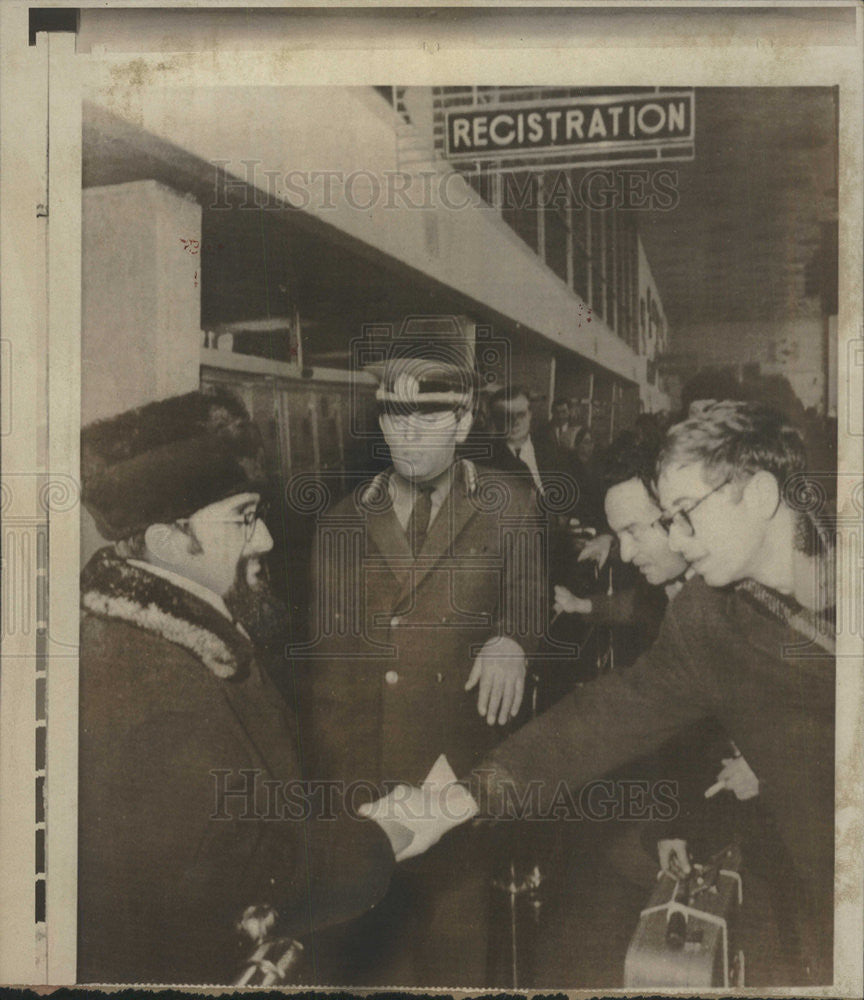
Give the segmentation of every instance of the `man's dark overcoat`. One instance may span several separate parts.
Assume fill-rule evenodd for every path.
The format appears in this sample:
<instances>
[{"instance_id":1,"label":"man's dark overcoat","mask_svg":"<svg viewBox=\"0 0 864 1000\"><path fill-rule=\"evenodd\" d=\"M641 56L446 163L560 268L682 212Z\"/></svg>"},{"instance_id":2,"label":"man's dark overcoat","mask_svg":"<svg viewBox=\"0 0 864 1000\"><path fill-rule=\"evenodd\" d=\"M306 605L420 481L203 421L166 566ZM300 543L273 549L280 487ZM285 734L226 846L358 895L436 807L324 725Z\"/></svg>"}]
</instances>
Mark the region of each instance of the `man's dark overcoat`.
<instances>
[{"instance_id":1,"label":"man's dark overcoat","mask_svg":"<svg viewBox=\"0 0 864 1000\"><path fill-rule=\"evenodd\" d=\"M450 493L433 521L422 550L415 559L389 499L389 470L321 516L316 549L317 634L304 656L310 697L303 751L314 753L316 775L377 785L383 782L421 783L442 752L457 771L472 767L501 737L502 726L489 726L477 709L478 689L464 690L475 657L487 639L500 635L515 639L528 655L534 652L549 618L544 584L548 542L546 521L525 478L491 469L479 470L466 459L455 464Z\"/></svg>"},{"instance_id":2,"label":"man's dark overcoat","mask_svg":"<svg viewBox=\"0 0 864 1000\"><path fill-rule=\"evenodd\" d=\"M79 900L78 982L230 983L253 948L242 945L234 925L249 905L271 904L280 912L282 932L305 940L309 980L315 973L313 929L359 914L385 894L394 862L389 842L376 824L347 818L332 801L324 809L327 818L309 818L316 806L299 785L295 727L282 699L256 663L250 641L215 607L174 583L102 549L83 571L80 673Z\"/></svg>"},{"instance_id":3,"label":"man's dark overcoat","mask_svg":"<svg viewBox=\"0 0 864 1000\"><path fill-rule=\"evenodd\" d=\"M561 447L553 437L532 433L531 438L538 470L544 489L544 508L558 516L552 520L564 529L569 518L577 517L586 525L601 531L607 530L602 497L594 477L571 450ZM533 488L535 484L527 465L511 451L505 440L497 439L492 442L489 465L519 475ZM566 538L561 541L566 547Z\"/></svg>"},{"instance_id":4,"label":"man's dark overcoat","mask_svg":"<svg viewBox=\"0 0 864 1000\"><path fill-rule=\"evenodd\" d=\"M760 779L760 799L774 816L794 866L796 907L779 918L796 926L813 983L831 982L833 929L835 678L833 643L824 623L795 609L793 601L750 581L725 589L712 589L696 576L670 604L655 644L629 670L610 674L574 692L496 749L474 774L474 791L489 816L505 816L514 795L523 797L530 782L541 790L535 808L542 813L567 786L577 804L579 788L625 763L645 757L682 728L708 716L716 716Z\"/></svg>"},{"instance_id":5,"label":"man's dark overcoat","mask_svg":"<svg viewBox=\"0 0 864 1000\"><path fill-rule=\"evenodd\" d=\"M317 636L304 658L310 698L298 715L304 720L303 751L315 774L354 784L353 805L376 795L375 789L391 782L421 783L442 752L457 773L472 766L513 727L488 724L477 710L478 689L464 690L476 654L489 638L500 635L514 639L528 656L534 652L549 618L544 586L548 543L546 519L526 478L491 469L479 470L466 458L455 463L450 488L416 559L391 504L389 469L322 515L316 545ZM356 985L428 986L485 985L488 943L490 882L496 848L468 830L420 858L399 867L389 894L376 909L351 926L336 946L349 965L340 981Z\"/></svg>"},{"instance_id":6,"label":"man's dark overcoat","mask_svg":"<svg viewBox=\"0 0 864 1000\"><path fill-rule=\"evenodd\" d=\"M541 435L531 434L531 441L533 445L535 458L540 476L545 488L563 489L562 476L572 481L569 455L559 446L555 440ZM534 486L534 481L526 464L511 451L504 439L495 439L492 444L489 465L525 477L529 486Z\"/></svg>"}]
</instances>

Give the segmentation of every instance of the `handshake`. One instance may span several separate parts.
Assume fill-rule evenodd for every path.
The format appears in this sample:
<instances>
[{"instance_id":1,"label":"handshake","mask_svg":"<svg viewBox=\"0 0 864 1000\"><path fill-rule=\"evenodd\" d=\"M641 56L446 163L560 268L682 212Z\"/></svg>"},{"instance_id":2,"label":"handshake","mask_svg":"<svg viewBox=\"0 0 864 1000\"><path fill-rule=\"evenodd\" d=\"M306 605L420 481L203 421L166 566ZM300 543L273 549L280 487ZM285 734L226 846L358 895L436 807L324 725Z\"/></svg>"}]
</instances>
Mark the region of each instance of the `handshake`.
<instances>
[{"instance_id":1,"label":"handshake","mask_svg":"<svg viewBox=\"0 0 864 1000\"><path fill-rule=\"evenodd\" d=\"M376 822L388 837L398 862L422 854L435 844L450 830L473 818L479 810L476 802L466 788L458 782L445 756L440 755L422 786L398 785L382 798L359 807L358 814Z\"/></svg>"}]
</instances>

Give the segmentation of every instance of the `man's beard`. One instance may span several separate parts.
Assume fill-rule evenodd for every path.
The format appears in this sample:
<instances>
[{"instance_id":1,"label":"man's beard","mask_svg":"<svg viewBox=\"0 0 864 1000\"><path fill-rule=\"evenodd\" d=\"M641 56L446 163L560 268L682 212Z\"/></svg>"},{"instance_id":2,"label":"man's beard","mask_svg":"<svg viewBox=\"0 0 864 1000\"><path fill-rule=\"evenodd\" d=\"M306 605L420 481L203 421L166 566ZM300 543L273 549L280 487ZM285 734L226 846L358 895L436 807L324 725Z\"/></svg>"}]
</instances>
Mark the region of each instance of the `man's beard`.
<instances>
[{"instance_id":1,"label":"man's beard","mask_svg":"<svg viewBox=\"0 0 864 1000\"><path fill-rule=\"evenodd\" d=\"M288 638L288 609L272 591L266 566L256 555L241 560L238 564L234 582L224 599L232 615L247 631L255 644L262 647L269 647L285 643Z\"/></svg>"}]
</instances>

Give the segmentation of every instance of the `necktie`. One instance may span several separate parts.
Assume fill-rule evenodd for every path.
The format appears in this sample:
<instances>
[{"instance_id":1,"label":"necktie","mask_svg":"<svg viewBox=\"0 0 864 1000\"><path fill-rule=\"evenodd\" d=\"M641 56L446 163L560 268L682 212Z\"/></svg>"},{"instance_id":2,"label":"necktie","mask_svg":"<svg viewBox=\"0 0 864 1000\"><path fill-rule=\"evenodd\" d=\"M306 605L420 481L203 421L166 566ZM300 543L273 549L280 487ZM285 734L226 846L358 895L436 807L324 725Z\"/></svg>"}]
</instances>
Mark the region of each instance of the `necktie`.
<instances>
[{"instance_id":1,"label":"necktie","mask_svg":"<svg viewBox=\"0 0 864 1000\"><path fill-rule=\"evenodd\" d=\"M409 520L407 531L409 542L412 548L412 553L416 557L422 549L428 531L432 508L432 494L435 488L429 485L420 484L415 487L415 500Z\"/></svg>"},{"instance_id":2,"label":"necktie","mask_svg":"<svg viewBox=\"0 0 864 1000\"><path fill-rule=\"evenodd\" d=\"M523 446L519 446L514 449L515 458L530 472L533 484L539 493L543 496L544 490L542 480L539 473L539 469L535 471L528 463L522 455Z\"/></svg>"}]
</instances>

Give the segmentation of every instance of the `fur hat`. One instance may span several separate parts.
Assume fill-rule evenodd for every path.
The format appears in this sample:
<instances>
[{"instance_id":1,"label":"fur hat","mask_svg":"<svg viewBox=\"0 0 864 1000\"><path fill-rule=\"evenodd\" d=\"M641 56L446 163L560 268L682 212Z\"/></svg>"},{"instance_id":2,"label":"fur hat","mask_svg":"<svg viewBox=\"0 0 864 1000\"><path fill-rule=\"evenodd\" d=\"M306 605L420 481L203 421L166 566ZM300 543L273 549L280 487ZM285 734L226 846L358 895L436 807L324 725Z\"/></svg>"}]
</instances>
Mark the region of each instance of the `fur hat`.
<instances>
[{"instance_id":1,"label":"fur hat","mask_svg":"<svg viewBox=\"0 0 864 1000\"><path fill-rule=\"evenodd\" d=\"M82 499L104 537L112 541L127 538L155 523L172 523L224 498L246 492L260 492L266 481L260 434L243 405L229 391L220 388L210 392L194 392L149 404L92 424L82 430Z\"/></svg>"}]
</instances>

